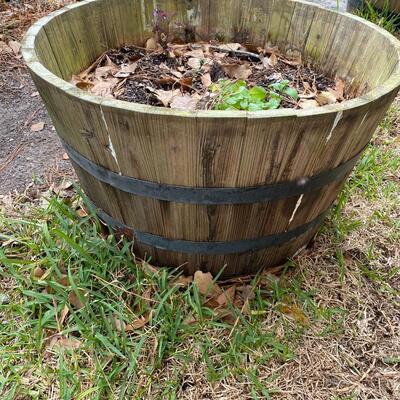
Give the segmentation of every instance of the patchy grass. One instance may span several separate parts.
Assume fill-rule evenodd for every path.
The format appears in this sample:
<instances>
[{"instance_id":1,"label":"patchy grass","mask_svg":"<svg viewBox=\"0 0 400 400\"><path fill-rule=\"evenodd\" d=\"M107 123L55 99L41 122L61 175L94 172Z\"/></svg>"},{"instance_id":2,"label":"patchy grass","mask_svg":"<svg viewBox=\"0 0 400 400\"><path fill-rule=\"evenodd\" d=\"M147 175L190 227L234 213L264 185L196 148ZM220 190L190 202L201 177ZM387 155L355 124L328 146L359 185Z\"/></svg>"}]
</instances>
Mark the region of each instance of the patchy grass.
<instances>
[{"instance_id":1,"label":"patchy grass","mask_svg":"<svg viewBox=\"0 0 400 400\"><path fill-rule=\"evenodd\" d=\"M237 302L228 304L223 310L214 307L200 294L196 284L177 285L175 272L164 269L156 271L143 261L135 259L128 240L111 237L94 215L82 213L78 194L53 196L48 203L39 198L34 205L24 202L30 195L22 196L13 203L5 196L2 201L0 264L0 392L5 399L122 399L126 398L143 399L269 399L396 399L400 392L399 359L400 355L399 320L398 314L400 287L400 224L398 203L400 166L398 105L394 104L338 200L336 208L312 247L286 265L280 277L264 273L244 282L237 280L226 283L225 288L235 286Z\"/></svg>"}]
</instances>

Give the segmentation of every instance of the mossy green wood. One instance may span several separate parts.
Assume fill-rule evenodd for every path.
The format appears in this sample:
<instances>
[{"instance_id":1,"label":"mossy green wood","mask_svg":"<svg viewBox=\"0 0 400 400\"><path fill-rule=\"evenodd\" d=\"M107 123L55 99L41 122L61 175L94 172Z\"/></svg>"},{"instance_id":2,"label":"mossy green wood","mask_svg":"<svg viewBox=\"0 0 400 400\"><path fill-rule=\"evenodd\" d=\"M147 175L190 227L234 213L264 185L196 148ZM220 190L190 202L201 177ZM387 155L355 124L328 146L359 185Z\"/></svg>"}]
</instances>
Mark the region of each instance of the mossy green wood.
<instances>
[{"instance_id":1,"label":"mossy green wood","mask_svg":"<svg viewBox=\"0 0 400 400\"><path fill-rule=\"evenodd\" d=\"M285 109L255 112L209 111L182 111L130 103L98 97L78 89L68 82L72 76L87 67L104 51L128 43L143 45L152 34L152 14L155 2L146 0L87 0L57 11L35 24L28 33L23 44L23 54L60 137L76 151L94 163L120 175L155 183L193 188L242 188L303 180L328 171L350 160L362 151L397 93L400 84L399 43L393 36L360 18L324 9L309 3L286 0L163 0L156 2L160 8L169 12L186 30L171 25L175 35L185 39L188 29L200 40L220 39L264 46L278 45L282 50L301 52L305 61L313 63L328 75L344 79L352 93L358 93L359 97L342 103L308 110ZM83 188L96 205L117 220L139 231L173 240L216 243L249 240L292 231L314 220L330 207L345 181L343 177L307 192L278 199L247 204L198 204L176 201L168 201L127 193L99 180L74 163ZM143 257L151 256L154 263L172 266L182 266L189 274L200 267L216 274L225 265L224 276L252 273L263 267L276 265L294 254L312 238L318 227L314 226L291 240L265 249L254 249L247 252L216 255L170 251L136 241L136 252Z\"/></svg>"}]
</instances>

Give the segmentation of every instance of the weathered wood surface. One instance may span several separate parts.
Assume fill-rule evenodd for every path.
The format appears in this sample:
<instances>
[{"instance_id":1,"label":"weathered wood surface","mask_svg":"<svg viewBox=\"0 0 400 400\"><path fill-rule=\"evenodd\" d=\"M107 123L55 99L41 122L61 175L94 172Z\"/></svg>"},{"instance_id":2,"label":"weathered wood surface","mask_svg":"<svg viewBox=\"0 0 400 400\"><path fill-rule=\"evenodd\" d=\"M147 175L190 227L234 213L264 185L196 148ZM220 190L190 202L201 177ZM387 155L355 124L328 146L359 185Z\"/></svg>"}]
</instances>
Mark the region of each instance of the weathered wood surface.
<instances>
[{"instance_id":1,"label":"weathered wood surface","mask_svg":"<svg viewBox=\"0 0 400 400\"><path fill-rule=\"evenodd\" d=\"M400 13L400 0L369 0L369 4L370 3L374 5L379 9L387 9L396 13ZM352 12L360 8L368 2L364 0L350 0L348 1L347 10L351 12Z\"/></svg>"},{"instance_id":2,"label":"weathered wood surface","mask_svg":"<svg viewBox=\"0 0 400 400\"><path fill-rule=\"evenodd\" d=\"M153 0L86 0L79 4L70 6L39 21L29 32L24 43L23 52L35 82L61 138L86 158L103 167L118 174L156 183L198 188L245 187L301 180L334 168L354 157L365 147L397 92L400 84L399 60L400 48L397 40L387 33L360 19L304 3L287 0L162 0L158 2L160 8L176 15L176 20L193 29L197 37L203 39L223 38L227 41L238 40L259 45L278 45L281 49L301 51L305 60L315 63L330 76L343 78L354 92L360 92L362 96L353 100L312 110L282 110L253 112L208 111L186 112L147 106L98 97L79 90L66 81L90 64L105 50L128 43L142 44L151 36ZM344 182L344 177L312 191L280 199L249 204L227 204L209 205L160 200L131 194L99 181L75 164L83 188L96 205L117 220L140 231L171 239L202 242L220 242L252 239L293 230L313 220L331 206ZM250 273L283 262L313 237L316 227L285 244L240 254L210 255L165 251L136 242L136 252L143 257L151 256L160 265L183 266L188 273L200 268L216 273L226 264L224 276Z\"/></svg>"}]
</instances>

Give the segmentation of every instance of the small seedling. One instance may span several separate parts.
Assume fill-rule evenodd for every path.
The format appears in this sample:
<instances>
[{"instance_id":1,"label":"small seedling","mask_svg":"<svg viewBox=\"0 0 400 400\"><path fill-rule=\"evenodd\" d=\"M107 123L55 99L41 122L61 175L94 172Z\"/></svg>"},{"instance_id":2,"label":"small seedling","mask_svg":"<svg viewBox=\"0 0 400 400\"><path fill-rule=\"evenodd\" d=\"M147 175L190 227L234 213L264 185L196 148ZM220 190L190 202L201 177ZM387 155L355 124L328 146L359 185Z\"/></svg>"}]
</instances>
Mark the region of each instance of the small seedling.
<instances>
[{"instance_id":1,"label":"small seedling","mask_svg":"<svg viewBox=\"0 0 400 400\"><path fill-rule=\"evenodd\" d=\"M271 109L278 109L284 97L288 97L296 101L299 97L296 89L289 86L289 81L283 80L270 85L268 90L260 86L254 86L249 89L245 81L241 80L234 82L227 80L221 80L210 87L210 91L219 94L217 102L214 109L219 110L240 110L255 111Z\"/></svg>"}]
</instances>

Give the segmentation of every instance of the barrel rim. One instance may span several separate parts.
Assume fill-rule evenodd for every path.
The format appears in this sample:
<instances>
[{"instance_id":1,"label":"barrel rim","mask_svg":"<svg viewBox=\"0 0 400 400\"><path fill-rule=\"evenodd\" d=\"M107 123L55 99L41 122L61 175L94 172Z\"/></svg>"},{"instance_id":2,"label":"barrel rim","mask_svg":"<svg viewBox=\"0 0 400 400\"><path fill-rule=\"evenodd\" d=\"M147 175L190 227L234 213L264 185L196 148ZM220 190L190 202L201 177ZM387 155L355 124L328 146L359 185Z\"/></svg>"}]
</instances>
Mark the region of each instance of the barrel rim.
<instances>
[{"instance_id":1,"label":"barrel rim","mask_svg":"<svg viewBox=\"0 0 400 400\"><path fill-rule=\"evenodd\" d=\"M397 50L398 60L396 67L390 76L385 82L363 95L337 104L328 105L308 110L281 109L273 110L265 110L253 112L248 111L208 110L201 110L189 111L146 105L114 99L109 99L89 93L78 88L71 83L62 79L50 71L40 62L36 52L35 43L37 36L44 26L57 17L73 9L86 6L99 0L84 0L78 3L68 5L42 18L32 25L23 39L21 50L24 59L30 71L54 87L77 99L82 100L97 106L132 112L170 117L211 118L248 119L253 120L286 117L328 116L367 105L376 100L387 95L400 87L400 41L387 31L372 23L350 13L327 9L317 4L302 0L290 0L323 10L329 13L336 13L344 16L350 20L356 20L375 30L388 39L393 48Z\"/></svg>"}]
</instances>

